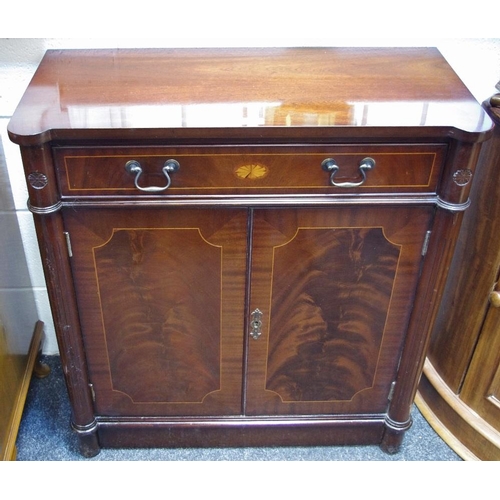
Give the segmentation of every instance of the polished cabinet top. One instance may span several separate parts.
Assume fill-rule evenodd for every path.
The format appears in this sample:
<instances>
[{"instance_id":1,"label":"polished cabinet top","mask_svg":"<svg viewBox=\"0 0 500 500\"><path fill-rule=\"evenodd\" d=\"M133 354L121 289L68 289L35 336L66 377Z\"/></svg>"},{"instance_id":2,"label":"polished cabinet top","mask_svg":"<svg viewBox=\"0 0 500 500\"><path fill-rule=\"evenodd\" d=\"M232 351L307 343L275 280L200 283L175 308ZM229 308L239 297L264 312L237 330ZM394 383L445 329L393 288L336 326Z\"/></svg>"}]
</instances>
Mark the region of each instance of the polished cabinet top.
<instances>
[{"instance_id":1,"label":"polished cabinet top","mask_svg":"<svg viewBox=\"0 0 500 500\"><path fill-rule=\"evenodd\" d=\"M374 137L374 127L379 128L379 136L426 138L451 137L474 141L483 139L491 128L490 119L438 51L431 48L276 48L270 49L144 49L80 50L53 50L46 53L9 125L11 140L23 145L40 144L50 140L139 138L152 140L175 138L180 139L230 137L258 140L268 137L346 138Z\"/></svg>"}]
</instances>

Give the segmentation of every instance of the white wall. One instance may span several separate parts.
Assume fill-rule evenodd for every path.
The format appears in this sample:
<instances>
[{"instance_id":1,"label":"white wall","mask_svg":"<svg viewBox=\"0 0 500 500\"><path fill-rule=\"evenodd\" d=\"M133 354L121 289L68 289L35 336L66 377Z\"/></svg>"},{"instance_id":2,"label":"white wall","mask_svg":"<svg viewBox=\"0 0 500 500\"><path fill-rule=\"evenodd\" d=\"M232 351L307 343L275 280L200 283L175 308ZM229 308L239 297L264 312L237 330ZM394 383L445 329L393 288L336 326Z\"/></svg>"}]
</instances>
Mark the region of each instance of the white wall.
<instances>
[{"instance_id":1,"label":"white wall","mask_svg":"<svg viewBox=\"0 0 500 500\"><path fill-rule=\"evenodd\" d=\"M230 36L223 37L219 30L216 36L199 37L188 39L178 35L178 24L172 29L172 19L165 19L164 32L171 35L161 39L107 38L102 39L84 38L0 38L0 137L1 141L0 156L0 175L5 176L8 171L9 181L0 178L0 198L13 200L0 205L0 228L3 241L22 241L20 248L4 250L4 244L0 244L3 261L0 276L0 290L5 304L18 304L10 310L10 322L31 322L33 314L27 314L19 302L24 300L28 309L36 303L36 316L46 323L47 341L43 351L48 354L58 353L31 216L26 207L27 194L18 148L9 141L6 132L7 123L45 50L56 48L145 47L196 46L274 46L307 45L339 46L343 45L424 46L437 46L480 103L496 92L495 84L500 81L500 38L412 38L408 37L390 38L323 38L292 36L289 31L278 36L274 30L272 37L252 38L250 33L231 23ZM426 27L427 17L407 15L410 28L416 23ZM328 18L323 30L335 32L335 18ZM212 30L211 23L198 21L194 29ZM309 15L299 23L307 28ZM265 26L262 30L269 29L269 18L266 18ZM239 28L244 30L244 36L237 36ZM240 16L240 22L247 15L244 11ZM23 277L19 280L13 279L14 275ZM78 14L72 21L78 23ZM9 264L4 263L8 254ZM255 28L256 24L254 19L251 25ZM479 30L476 35L487 31ZM364 26L360 20L359 26Z\"/></svg>"}]
</instances>

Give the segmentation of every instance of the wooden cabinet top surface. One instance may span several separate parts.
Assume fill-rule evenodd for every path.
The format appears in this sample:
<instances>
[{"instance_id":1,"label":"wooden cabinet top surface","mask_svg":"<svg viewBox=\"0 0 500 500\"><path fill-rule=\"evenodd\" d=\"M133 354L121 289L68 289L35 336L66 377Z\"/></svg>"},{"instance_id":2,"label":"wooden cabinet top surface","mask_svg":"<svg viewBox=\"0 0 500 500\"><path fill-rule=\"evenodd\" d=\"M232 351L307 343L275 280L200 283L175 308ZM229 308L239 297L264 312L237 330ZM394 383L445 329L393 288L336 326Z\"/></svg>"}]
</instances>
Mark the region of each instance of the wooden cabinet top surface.
<instances>
[{"instance_id":1,"label":"wooden cabinet top surface","mask_svg":"<svg viewBox=\"0 0 500 500\"><path fill-rule=\"evenodd\" d=\"M424 138L453 137L469 141L483 140L491 128L491 121L436 48L275 48L271 49L122 49L100 50L51 50L46 53L9 125L10 138L20 145L33 145L51 141L91 140L166 139L243 138L254 141L277 138L355 139Z\"/></svg>"}]
</instances>

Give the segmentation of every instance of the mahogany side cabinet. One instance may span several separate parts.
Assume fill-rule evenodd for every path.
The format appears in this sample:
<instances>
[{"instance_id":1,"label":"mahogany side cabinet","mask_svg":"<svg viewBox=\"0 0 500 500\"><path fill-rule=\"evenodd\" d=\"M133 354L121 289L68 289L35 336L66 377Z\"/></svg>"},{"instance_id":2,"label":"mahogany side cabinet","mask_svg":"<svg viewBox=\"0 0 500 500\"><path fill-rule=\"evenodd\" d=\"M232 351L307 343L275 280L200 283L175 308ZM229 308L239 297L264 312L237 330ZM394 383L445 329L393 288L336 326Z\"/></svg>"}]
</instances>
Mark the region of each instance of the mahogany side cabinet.
<instances>
[{"instance_id":1,"label":"mahogany side cabinet","mask_svg":"<svg viewBox=\"0 0 500 500\"><path fill-rule=\"evenodd\" d=\"M471 206L465 213L440 307L431 333L428 352L415 402L422 413L440 436L465 460L500 461L500 247L497 235L500 229L500 92L483 101L483 106L495 124L493 137L485 143L478 160L477 173L471 193ZM496 86L500 91L500 81Z\"/></svg>"},{"instance_id":2,"label":"mahogany side cabinet","mask_svg":"<svg viewBox=\"0 0 500 500\"><path fill-rule=\"evenodd\" d=\"M378 444L388 452L396 452L411 424L411 410L434 321L469 193L481 144L491 136L492 121L435 48L395 48L53 50L46 53L8 127L11 140L20 145L29 195L29 208L33 212L72 413L72 424L85 457L97 454L101 447L135 447Z\"/></svg>"}]
</instances>

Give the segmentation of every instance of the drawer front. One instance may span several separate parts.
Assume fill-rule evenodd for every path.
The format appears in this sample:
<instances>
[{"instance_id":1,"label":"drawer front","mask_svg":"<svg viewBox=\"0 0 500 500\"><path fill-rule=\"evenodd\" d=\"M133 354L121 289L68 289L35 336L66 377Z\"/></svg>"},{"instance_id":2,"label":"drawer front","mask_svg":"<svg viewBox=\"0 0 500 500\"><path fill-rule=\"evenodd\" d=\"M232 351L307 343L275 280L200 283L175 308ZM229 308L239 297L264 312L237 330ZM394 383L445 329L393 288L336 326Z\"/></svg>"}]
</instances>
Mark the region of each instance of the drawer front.
<instances>
[{"instance_id":1,"label":"drawer front","mask_svg":"<svg viewBox=\"0 0 500 500\"><path fill-rule=\"evenodd\" d=\"M395 192L435 193L447 146L440 144L414 145L297 146L269 147L264 146L246 147L196 147L55 148L54 152L62 196L70 197L143 195L141 196L175 196L235 194L270 194L274 193L301 194L313 193L328 194ZM125 167L131 161L136 169L129 170ZM176 166L165 171L164 165Z\"/></svg>"}]
</instances>

